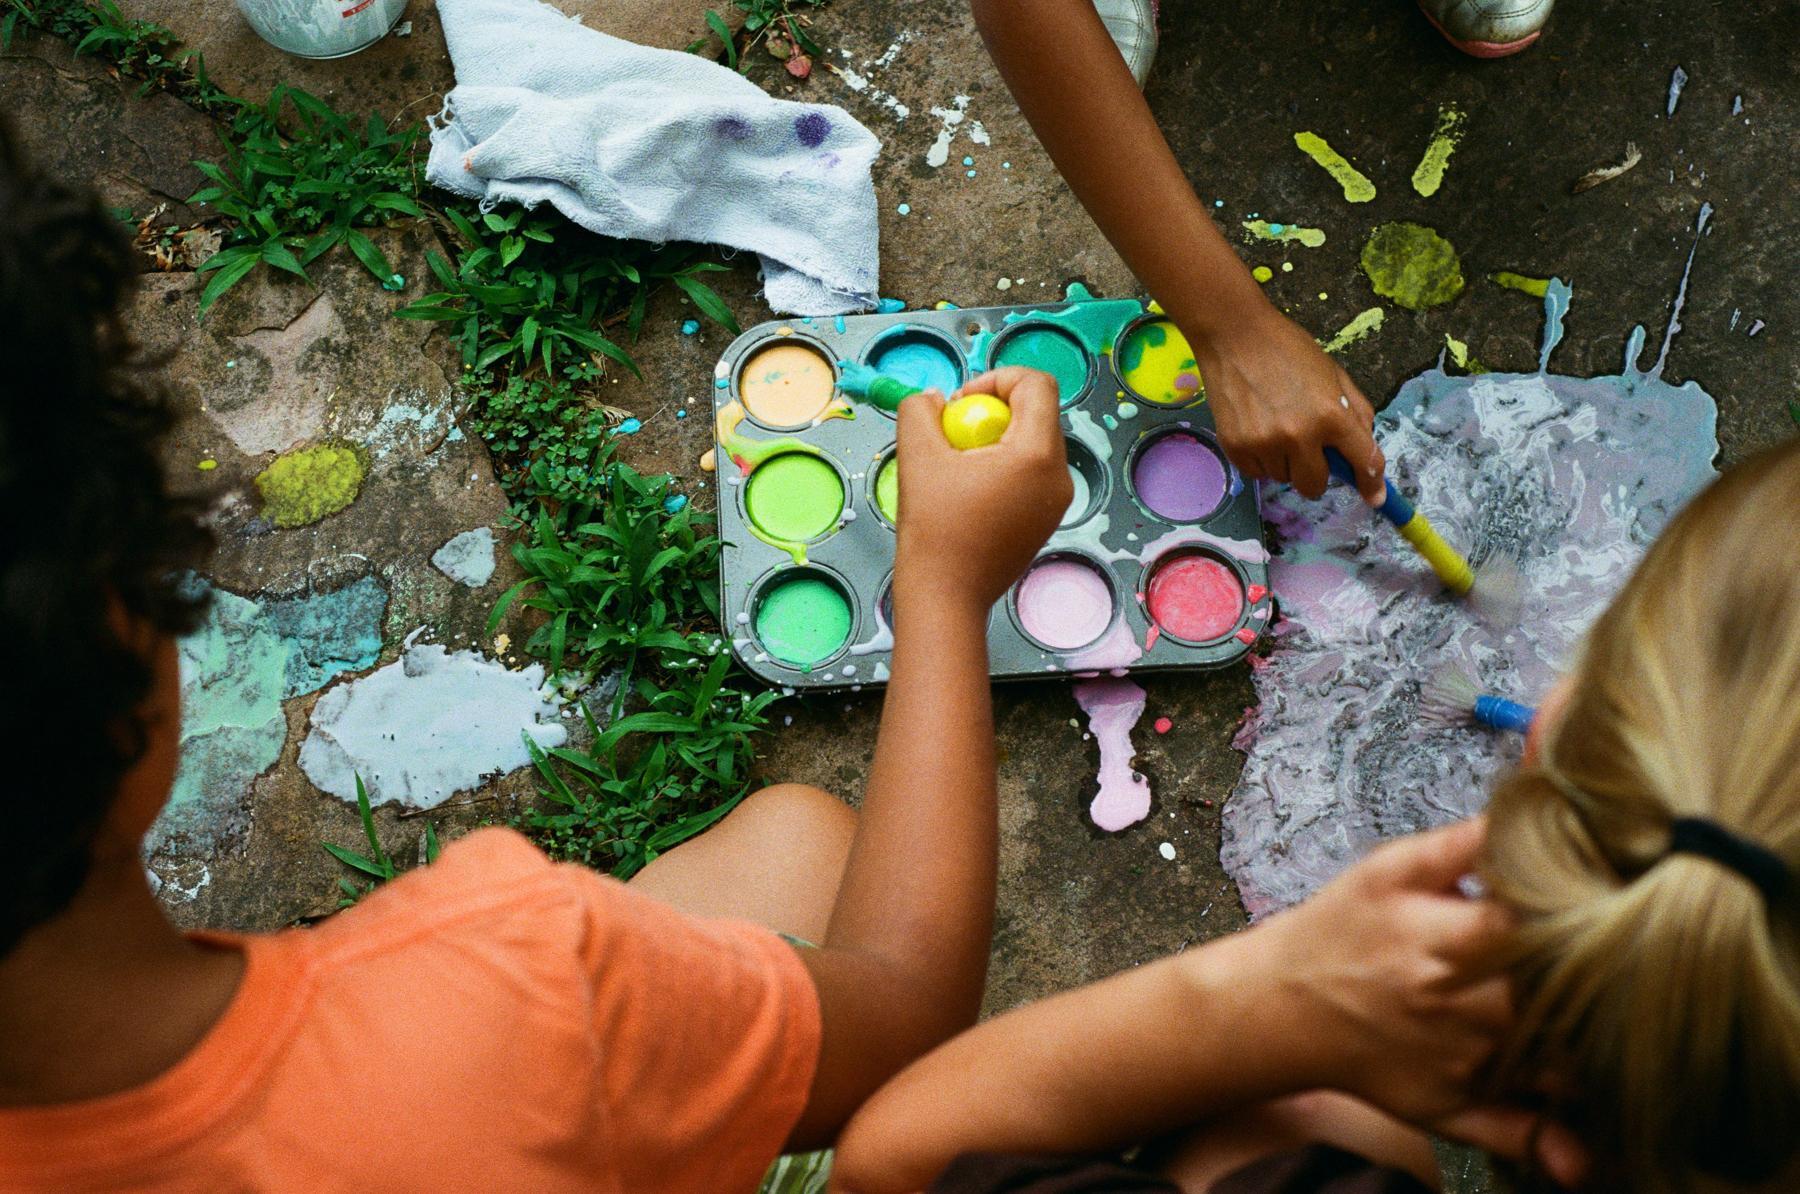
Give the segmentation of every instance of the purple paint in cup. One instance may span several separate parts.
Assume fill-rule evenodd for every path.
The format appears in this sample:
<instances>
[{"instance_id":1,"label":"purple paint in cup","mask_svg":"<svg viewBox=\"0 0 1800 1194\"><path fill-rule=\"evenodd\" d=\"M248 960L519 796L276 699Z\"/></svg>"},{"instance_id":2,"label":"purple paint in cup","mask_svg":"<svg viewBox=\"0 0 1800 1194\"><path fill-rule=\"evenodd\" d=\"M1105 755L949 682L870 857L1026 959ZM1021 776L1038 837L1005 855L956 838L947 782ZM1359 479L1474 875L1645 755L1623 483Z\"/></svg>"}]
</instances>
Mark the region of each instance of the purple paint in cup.
<instances>
[{"instance_id":1,"label":"purple paint in cup","mask_svg":"<svg viewBox=\"0 0 1800 1194\"><path fill-rule=\"evenodd\" d=\"M1137 457L1133 471L1133 484L1140 501L1153 513L1171 522L1195 521L1210 515L1226 495L1227 475L1224 464L1215 451L1194 436L1176 433L1164 436L1147 446Z\"/></svg>"},{"instance_id":2,"label":"purple paint in cup","mask_svg":"<svg viewBox=\"0 0 1800 1194\"><path fill-rule=\"evenodd\" d=\"M1107 629L1113 618L1113 598L1110 583L1094 566L1076 558L1053 556L1038 560L1020 582L1015 596L1019 622L1029 635L1051 649L1062 651L1075 650L1096 641Z\"/></svg>"}]
</instances>

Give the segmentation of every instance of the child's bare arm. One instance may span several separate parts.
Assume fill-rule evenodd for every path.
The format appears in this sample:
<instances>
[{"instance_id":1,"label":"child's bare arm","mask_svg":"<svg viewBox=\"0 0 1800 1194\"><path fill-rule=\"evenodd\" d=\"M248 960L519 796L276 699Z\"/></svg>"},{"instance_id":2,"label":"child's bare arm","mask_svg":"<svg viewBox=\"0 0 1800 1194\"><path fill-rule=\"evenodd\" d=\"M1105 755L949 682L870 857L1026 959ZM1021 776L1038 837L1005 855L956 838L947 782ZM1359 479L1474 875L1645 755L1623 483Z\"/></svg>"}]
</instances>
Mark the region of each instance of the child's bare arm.
<instances>
[{"instance_id":1,"label":"child's bare arm","mask_svg":"<svg viewBox=\"0 0 1800 1194\"><path fill-rule=\"evenodd\" d=\"M1190 340L1226 455L1246 475L1291 482L1307 496L1318 496L1329 479L1322 448L1333 444L1359 467L1360 491L1372 504L1382 500L1384 462L1371 434L1373 410L1353 382L1306 332L1276 310L1216 228L1178 164L1090 0L973 0L974 11L986 44L1027 119L1069 185L1121 256Z\"/></svg>"},{"instance_id":2,"label":"child's bare arm","mask_svg":"<svg viewBox=\"0 0 1800 1194\"><path fill-rule=\"evenodd\" d=\"M1505 980L1467 972L1510 927L1510 917L1495 903L1462 899L1453 885L1472 866L1481 828L1473 821L1380 850L1305 905L1236 935L998 1017L952 1041L904 1071L865 1105L840 1138L832 1187L843 1194L896 1194L923 1189L954 1156L966 1151L1042 1153L1117 1147L1266 1099L1318 1087L1345 1090L1396 1114L1516 1155L1529 1144L1535 1119L1523 1110L1468 1107L1467 1083L1511 1019Z\"/></svg>"},{"instance_id":3,"label":"child's bare arm","mask_svg":"<svg viewBox=\"0 0 1800 1194\"><path fill-rule=\"evenodd\" d=\"M899 517L894 583L895 646L877 746L851 852L822 950L801 950L820 994L824 1026L822 1053L807 1109L793 1137L796 1146L826 1143L864 1098L897 1070L975 1020L986 973L995 893L996 775L986 648L988 613L1054 529L1071 496L1054 383L1044 374L1011 368L991 375L993 391L1012 405L1012 422L998 445L961 452L949 447L940 426L944 399L932 392L908 398L899 411Z\"/></svg>"}]
</instances>

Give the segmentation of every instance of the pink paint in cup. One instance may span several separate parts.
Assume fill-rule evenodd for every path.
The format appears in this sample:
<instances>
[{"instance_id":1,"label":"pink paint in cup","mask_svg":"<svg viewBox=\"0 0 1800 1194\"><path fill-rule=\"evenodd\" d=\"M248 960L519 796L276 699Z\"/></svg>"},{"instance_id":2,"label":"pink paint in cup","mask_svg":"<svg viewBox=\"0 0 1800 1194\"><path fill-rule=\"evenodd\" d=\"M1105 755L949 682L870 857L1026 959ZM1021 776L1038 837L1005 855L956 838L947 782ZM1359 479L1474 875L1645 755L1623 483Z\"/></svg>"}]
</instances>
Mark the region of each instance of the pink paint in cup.
<instances>
[{"instance_id":1,"label":"pink paint in cup","mask_svg":"<svg viewBox=\"0 0 1800 1194\"><path fill-rule=\"evenodd\" d=\"M1034 639L1053 650L1066 651L1080 649L1099 639L1113 622L1114 600L1110 582L1098 568L1080 557L1057 555L1040 558L1019 583L1014 596L1019 625Z\"/></svg>"}]
</instances>

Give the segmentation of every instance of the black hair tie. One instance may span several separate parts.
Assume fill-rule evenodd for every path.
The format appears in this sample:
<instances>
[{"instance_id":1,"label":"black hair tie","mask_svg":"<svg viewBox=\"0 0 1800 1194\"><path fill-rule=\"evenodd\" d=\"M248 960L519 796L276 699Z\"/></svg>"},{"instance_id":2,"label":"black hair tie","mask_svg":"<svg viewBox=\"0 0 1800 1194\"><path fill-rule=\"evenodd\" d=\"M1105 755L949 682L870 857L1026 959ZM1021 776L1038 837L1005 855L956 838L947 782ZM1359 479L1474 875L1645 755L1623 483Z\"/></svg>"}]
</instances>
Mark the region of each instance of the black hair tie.
<instances>
[{"instance_id":1,"label":"black hair tie","mask_svg":"<svg viewBox=\"0 0 1800 1194\"><path fill-rule=\"evenodd\" d=\"M1759 889L1770 905L1784 898L1793 882L1787 864L1777 855L1763 846L1738 835L1713 821L1701 818L1677 818L1671 824L1671 842L1668 853L1685 853L1704 857L1737 872Z\"/></svg>"}]
</instances>

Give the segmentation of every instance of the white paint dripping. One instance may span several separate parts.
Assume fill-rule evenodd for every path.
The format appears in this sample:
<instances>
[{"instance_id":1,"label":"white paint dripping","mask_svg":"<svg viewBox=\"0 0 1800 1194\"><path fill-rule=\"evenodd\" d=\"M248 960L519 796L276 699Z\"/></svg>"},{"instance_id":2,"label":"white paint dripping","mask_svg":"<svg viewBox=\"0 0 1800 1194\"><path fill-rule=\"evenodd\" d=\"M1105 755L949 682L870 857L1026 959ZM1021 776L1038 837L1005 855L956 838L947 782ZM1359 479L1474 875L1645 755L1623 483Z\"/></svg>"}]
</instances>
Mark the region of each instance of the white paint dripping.
<instances>
[{"instance_id":1,"label":"white paint dripping","mask_svg":"<svg viewBox=\"0 0 1800 1194\"><path fill-rule=\"evenodd\" d=\"M959 95L953 98L951 107L932 107L929 112L940 119L942 123L936 139L925 156L927 164L934 168L943 166L948 160L949 150L957 128L964 121L970 98L966 95Z\"/></svg>"}]
</instances>

